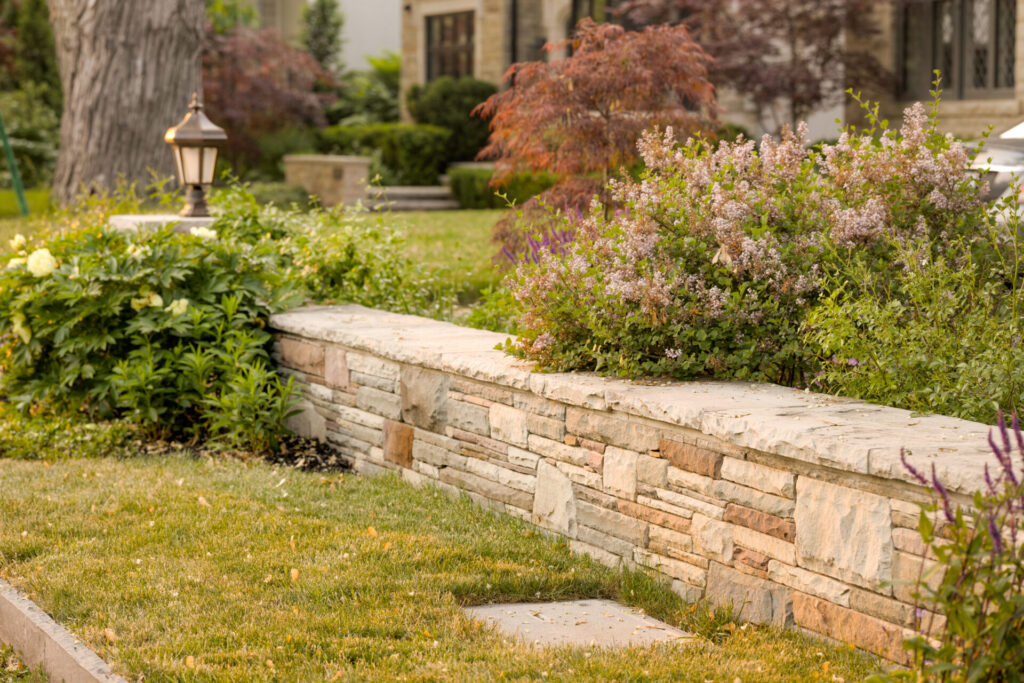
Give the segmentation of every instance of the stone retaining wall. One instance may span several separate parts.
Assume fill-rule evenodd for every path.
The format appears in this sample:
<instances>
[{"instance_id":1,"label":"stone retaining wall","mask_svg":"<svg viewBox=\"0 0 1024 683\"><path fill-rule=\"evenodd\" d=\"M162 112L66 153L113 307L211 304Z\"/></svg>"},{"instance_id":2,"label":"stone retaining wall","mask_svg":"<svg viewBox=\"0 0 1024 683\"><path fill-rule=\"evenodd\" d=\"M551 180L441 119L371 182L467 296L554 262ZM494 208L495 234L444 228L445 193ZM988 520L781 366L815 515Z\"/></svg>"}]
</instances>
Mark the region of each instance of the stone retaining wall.
<instances>
[{"instance_id":1,"label":"stone retaining wall","mask_svg":"<svg viewBox=\"0 0 1024 683\"><path fill-rule=\"evenodd\" d=\"M571 547L610 565L645 566L663 574L681 596L733 604L747 620L802 627L900 662L902 639L917 626L910 586L927 560L915 527L926 492L904 470L899 460L902 446L919 469L935 469L962 503L983 484L983 464L989 457L985 425L944 417L916 417L905 411L769 385L711 382L641 384L583 374L542 374L494 349L506 336L354 306L305 308L272 317L281 372L295 376L304 394L303 412L291 422L298 432L330 441L359 472L399 471L406 480L466 494L485 507L515 515L568 539Z\"/></svg>"}]
</instances>

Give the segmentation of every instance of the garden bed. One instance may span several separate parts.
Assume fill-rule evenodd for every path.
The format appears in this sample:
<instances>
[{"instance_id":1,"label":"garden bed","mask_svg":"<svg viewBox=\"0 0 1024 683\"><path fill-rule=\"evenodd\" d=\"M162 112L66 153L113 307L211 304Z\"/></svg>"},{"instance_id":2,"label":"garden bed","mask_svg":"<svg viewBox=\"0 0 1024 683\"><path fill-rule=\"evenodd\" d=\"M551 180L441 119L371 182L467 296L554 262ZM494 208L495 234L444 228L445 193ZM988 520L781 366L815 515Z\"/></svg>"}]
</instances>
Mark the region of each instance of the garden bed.
<instances>
[{"instance_id":1,"label":"garden bed","mask_svg":"<svg viewBox=\"0 0 1024 683\"><path fill-rule=\"evenodd\" d=\"M674 678L729 680L859 680L875 670L872 661L848 648L835 648L800 634L755 627L741 628L684 603L663 585L641 574L623 574L570 554L564 542L548 540L527 524L483 511L466 500L451 500L435 489L415 489L393 477L367 479L350 473L309 473L262 463L175 455L0 462L5 487L0 492L0 517L19 522L0 526L0 575L22 590L127 678L222 680L436 680ZM583 598L615 598L702 636L697 644L611 651L589 648L534 649L508 641L462 615L463 604Z\"/></svg>"}]
</instances>

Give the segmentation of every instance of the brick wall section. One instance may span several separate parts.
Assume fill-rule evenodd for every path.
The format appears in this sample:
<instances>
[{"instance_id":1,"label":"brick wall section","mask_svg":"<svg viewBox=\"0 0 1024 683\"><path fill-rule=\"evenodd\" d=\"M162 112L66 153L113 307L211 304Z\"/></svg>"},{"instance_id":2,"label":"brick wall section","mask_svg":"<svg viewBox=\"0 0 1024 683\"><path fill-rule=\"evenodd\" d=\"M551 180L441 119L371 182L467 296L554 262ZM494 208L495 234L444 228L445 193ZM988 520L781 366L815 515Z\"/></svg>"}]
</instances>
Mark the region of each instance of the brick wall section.
<instances>
[{"instance_id":1,"label":"brick wall section","mask_svg":"<svg viewBox=\"0 0 1024 683\"><path fill-rule=\"evenodd\" d=\"M980 488L988 453L985 426L944 417L919 418L902 411L766 385L703 382L648 386L583 374L541 374L493 349L505 336L355 306L304 308L271 318L278 335L276 358L282 373L294 376L302 392L302 411L290 424L299 433L327 440L360 473L395 471L415 485L430 484L520 518L567 539L573 549L613 566L645 567L660 574L682 596L733 604L747 620L808 629L899 661L901 639L915 628L937 628L942 616L926 615L924 624L917 622L909 584L929 560L915 530L924 492L898 463L902 446L922 468L933 465L958 497Z\"/></svg>"}]
</instances>

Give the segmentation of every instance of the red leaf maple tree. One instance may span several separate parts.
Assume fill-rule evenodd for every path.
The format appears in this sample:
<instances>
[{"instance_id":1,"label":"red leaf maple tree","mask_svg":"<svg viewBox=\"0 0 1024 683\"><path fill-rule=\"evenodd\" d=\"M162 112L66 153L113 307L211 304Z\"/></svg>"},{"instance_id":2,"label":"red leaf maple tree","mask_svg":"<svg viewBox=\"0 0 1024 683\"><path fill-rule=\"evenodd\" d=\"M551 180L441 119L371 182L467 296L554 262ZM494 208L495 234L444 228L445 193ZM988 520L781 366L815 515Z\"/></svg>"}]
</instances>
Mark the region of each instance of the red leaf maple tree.
<instances>
[{"instance_id":1,"label":"red leaf maple tree","mask_svg":"<svg viewBox=\"0 0 1024 683\"><path fill-rule=\"evenodd\" d=\"M600 173L605 180L615 169L636 165L638 158L636 144L643 130L672 126L680 137L709 130L715 114L714 89L708 77L709 59L684 26L652 25L638 31L627 31L622 27L583 19L570 39L544 47L550 51L568 48L571 56L548 62L529 62L513 64L503 78L510 86L474 109L474 114L491 120L491 139L477 158L496 158L495 181L499 184L518 170L547 171L563 177Z\"/></svg>"}]
</instances>

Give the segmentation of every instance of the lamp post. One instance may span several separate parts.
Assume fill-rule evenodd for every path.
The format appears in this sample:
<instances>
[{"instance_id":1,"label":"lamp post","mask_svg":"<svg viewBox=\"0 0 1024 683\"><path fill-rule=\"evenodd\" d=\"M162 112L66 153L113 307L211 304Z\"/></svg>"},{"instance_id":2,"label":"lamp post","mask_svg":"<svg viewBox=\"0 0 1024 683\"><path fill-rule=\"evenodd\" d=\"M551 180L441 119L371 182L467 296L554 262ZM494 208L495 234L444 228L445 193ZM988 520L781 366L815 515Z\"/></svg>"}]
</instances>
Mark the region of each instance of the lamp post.
<instances>
[{"instance_id":1,"label":"lamp post","mask_svg":"<svg viewBox=\"0 0 1024 683\"><path fill-rule=\"evenodd\" d=\"M226 142L227 136L224 130L210 121L203 112L197 93L193 93L190 111L177 126L168 129L165 135L165 141L172 146L180 185L189 187L185 206L179 214L185 217L206 217L210 215L206 201L204 186L212 184L219 147Z\"/></svg>"}]
</instances>

